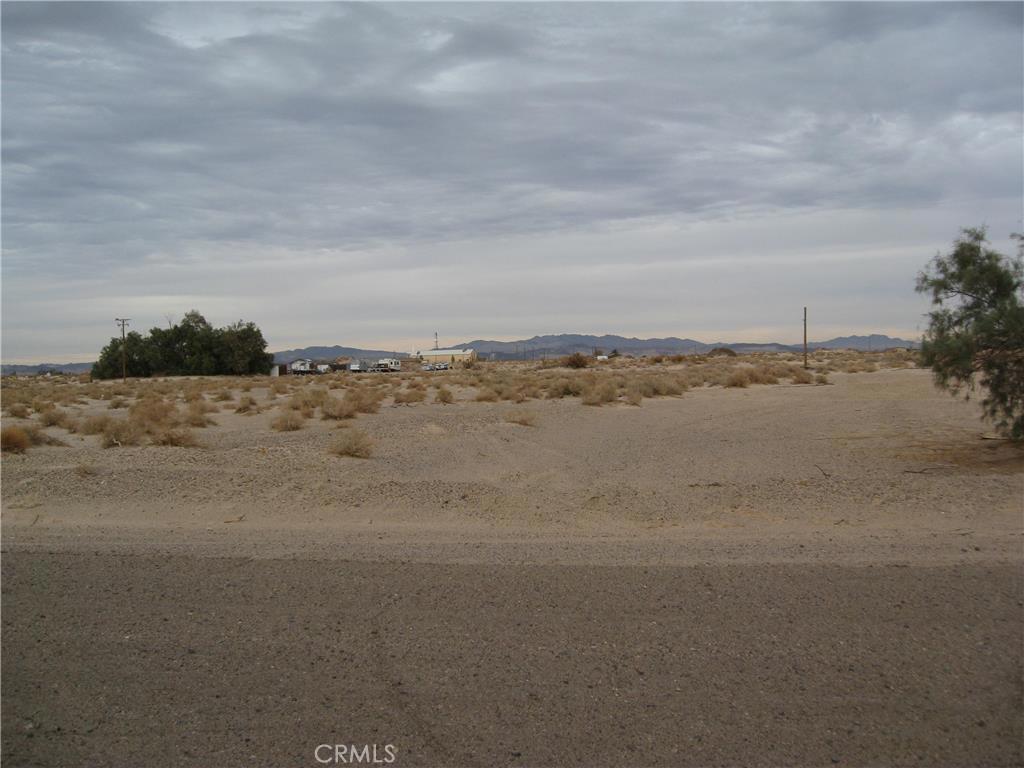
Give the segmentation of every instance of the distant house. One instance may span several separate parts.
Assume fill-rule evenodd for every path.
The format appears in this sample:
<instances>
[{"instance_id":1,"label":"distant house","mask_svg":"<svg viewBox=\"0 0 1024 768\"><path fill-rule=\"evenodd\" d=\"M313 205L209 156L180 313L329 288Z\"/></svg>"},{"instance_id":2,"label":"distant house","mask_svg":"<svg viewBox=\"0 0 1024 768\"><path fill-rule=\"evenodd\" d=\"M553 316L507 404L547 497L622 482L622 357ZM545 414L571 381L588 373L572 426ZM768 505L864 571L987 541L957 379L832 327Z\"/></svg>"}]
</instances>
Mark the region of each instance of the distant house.
<instances>
[{"instance_id":1,"label":"distant house","mask_svg":"<svg viewBox=\"0 0 1024 768\"><path fill-rule=\"evenodd\" d=\"M430 349L417 352L417 356L425 363L429 364L446 363L453 364L476 360L477 355L473 349Z\"/></svg>"},{"instance_id":2,"label":"distant house","mask_svg":"<svg viewBox=\"0 0 1024 768\"><path fill-rule=\"evenodd\" d=\"M307 374L312 372L315 370L313 361L310 359L300 359L291 362L289 365L289 372L293 374Z\"/></svg>"}]
</instances>

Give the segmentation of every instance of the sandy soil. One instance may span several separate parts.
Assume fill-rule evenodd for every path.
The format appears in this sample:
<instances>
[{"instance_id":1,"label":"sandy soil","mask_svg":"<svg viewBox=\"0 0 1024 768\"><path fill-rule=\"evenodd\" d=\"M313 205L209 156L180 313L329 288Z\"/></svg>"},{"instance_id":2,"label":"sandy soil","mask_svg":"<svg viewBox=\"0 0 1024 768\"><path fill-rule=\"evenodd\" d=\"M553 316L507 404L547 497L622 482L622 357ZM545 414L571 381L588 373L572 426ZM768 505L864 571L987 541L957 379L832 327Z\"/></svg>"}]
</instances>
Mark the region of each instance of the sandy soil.
<instances>
[{"instance_id":1,"label":"sandy soil","mask_svg":"<svg viewBox=\"0 0 1024 768\"><path fill-rule=\"evenodd\" d=\"M71 447L43 447L3 458L3 759L15 765L317 765L312 751L320 743L395 744L400 765L1018 765L1024 761L1022 695L1024 453L1004 441L983 439L977 408L935 391L923 370L890 370L833 377L834 385L705 389L632 406L584 407L576 400L390 406L355 420L375 441L372 459L339 458L326 453L336 425L313 419L298 433L269 430L272 415L215 414L218 425L200 431L203 448L99 447L98 438L59 433ZM506 423L506 413L535 413L535 427Z\"/></svg>"}]
</instances>

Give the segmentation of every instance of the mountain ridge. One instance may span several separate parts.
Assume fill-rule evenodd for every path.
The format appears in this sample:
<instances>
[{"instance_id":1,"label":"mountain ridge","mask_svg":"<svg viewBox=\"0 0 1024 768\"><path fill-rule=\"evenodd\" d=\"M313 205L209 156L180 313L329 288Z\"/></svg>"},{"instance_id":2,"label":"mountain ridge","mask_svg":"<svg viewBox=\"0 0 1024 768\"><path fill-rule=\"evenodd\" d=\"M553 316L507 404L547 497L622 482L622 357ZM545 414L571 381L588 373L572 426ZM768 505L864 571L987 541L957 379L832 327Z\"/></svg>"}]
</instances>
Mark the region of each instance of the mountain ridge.
<instances>
[{"instance_id":1,"label":"mountain ridge","mask_svg":"<svg viewBox=\"0 0 1024 768\"><path fill-rule=\"evenodd\" d=\"M801 352L803 346L778 343L718 342L707 343L688 338L662 337L644 339L614 335L570 334L546 334L516 341L503 342L483 339L450 345L454 348L474 348L480 356L498 359L520 359L526 357L559 356L576 352L591 353L596 347L606 353L616 350L621 353L637 355L705 353L715 348L724 347L740 353L763 351ZM301 358L332 359L343 356L358 358L409 357L409 353L398 353L392 350L373 350L336 345L332 346L320 345L273 352L275 363L287 363ZM844 336L808 344L808 349L855 349L861 351L879 350L889 348L918 348L921 343L880 334ZM29 375L49 371L69 373L89 372L93 362L58 364L3 364L0 368L3 375Z\"/></svg>"}]
</instances>

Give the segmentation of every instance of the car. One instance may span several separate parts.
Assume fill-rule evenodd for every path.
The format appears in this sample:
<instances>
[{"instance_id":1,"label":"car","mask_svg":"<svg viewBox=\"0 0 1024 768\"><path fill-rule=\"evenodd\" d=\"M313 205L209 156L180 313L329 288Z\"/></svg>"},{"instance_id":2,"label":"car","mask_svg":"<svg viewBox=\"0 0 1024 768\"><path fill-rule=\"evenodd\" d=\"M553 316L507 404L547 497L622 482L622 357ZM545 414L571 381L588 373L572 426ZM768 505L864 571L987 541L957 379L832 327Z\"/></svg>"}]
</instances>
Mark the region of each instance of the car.
<instances>
[{"instance_id":1,"label":"car","mask_svg":"<svg viewBox=\"0 0 1024 768\"><path fill-rule=\"evenodd\" d=\"M430 364L425 364L421 366L421 371L431 371L436 370L434 366Z\"/></svg>"},{"instance_id":2,"label":"car","mask_svg":"<svg viewBox=\"0 0 1024 768\"><path fill-rule=\"evenodd\" d=\"M448 370L449 368L449 364L447 363L438 363L434 365L434 370Z\"/></svg>"}]
</instances>

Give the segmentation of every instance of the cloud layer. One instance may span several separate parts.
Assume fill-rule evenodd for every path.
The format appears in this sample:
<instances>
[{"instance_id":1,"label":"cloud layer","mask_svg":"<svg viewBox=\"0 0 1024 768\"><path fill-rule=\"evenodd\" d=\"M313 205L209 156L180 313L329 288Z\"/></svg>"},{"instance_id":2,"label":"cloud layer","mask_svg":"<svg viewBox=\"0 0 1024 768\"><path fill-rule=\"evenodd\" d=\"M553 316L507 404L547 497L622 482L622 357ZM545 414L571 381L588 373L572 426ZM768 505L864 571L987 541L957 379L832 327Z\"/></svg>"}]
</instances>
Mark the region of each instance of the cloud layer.
<instances>
[{"instance_id":1,"label":"cloud layer","mask_svg":"<svg viewBox=\"0 0 1024 768\"><path fill-rule=\"evenodd\" d=\"M823 330L913 332L923 307L912 289L914 272L963 225L988 223L997 242L1022 227L1022 6L1018 4L381 4L3 3L3 359L90 358L113 332L113 316L131 314L143 329L196 306L218 324L243 317L257 321L277 348L317 342L414 347L439 330L451 340L565 331L793 338L800 305L816 306Z\"/></svg>"}]
</instances>

